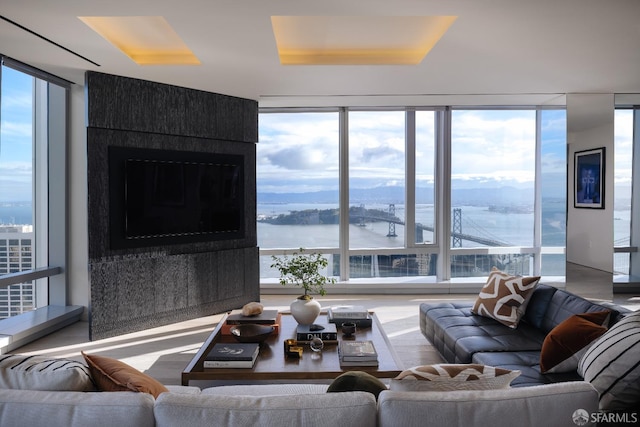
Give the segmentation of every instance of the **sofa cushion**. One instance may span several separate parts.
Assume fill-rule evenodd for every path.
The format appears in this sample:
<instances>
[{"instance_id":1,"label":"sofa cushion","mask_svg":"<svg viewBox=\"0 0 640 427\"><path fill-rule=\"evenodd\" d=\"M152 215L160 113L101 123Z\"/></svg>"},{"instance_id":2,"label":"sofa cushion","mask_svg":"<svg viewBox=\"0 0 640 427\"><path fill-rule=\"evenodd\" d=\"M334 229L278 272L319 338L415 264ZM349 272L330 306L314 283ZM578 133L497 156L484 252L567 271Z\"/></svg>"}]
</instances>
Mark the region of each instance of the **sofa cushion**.
<instances>
[{"instance_id":1,"label":"sofa cushion","mask_svg":"<svg viewBox=\"0 0 640 427\"><path fill-rule=\"evenodd\" d=\"M477 352L530 351L539 351L544 340L546 334L529 324L521 323L517 329L512 329L490 318L475 315L471 313L472 302L468 302L436 303L421 303L420 308L421 328L424 334L448 363L471 363L473 354Z\"/></svg>"},{"instance_id":2,"label":"sofa cushion","mask_svg":"<svg viewBox=\"0 0 640 427\"><path fill-rule=\"evenodd\" d=\"M387 389L386 385L376 377L364 371L350 371L342 374L335 378L329 386L326 392L337 392L360 391L372 393L377 398L380 392Z\"/></svg>"},{"instance_id":3,"label":"sofa cushion","mask_svg":"<svg viewBox=\"0 0 640 427\"><path fill-rule=\"evenodd\" d=\"M546 334L565 320L575 314L602 311L608 308L611 312L609 327L619 318L619 312L612 308L604 306L586 299L562 289L558 289L553 295L549 303L544 317L541 323L540 329Z\"/></svg>"},{"instance_id":4,"label":"sofa cushion","mask_svg":"<svg viewBox=\"0 0 640 427\"><path fill-rule=\"evenodd\" d=\"M112 393L26 390L16 390L0 389L0 426L11 426L48 427L56 426L75 427L155 427L153 410L154 400L150 394L130 392Z\"/></svg>"},{"instance_id":5,"label":"sofa cushion","mask_svg":"<svg viewBox=\"0 0 640 427\"><path fill-rule=\"evenodd\" d=\"M82 354L90 368L91 374L97 386L100 391L134 391L148 393L157 398L159 394L168 391L166 387L158 381L121 361L109 357L94 355L89 355L82 352Z\"/></svg>"},{"instance_id":6,"label":"sofa cushion","mask_svg":"<svg viewBox=\"0 0 640 427\"><path fill-rule=\"evenodd\" d=\"M518 376L521 372L477 364L434 364L414 367L404 371L390 381L390 389L397 391L431 391L438 390L442 391L463 390L480 390L504 388L508 388L512 380Z\"/></svg>"},{"instance_id":7,"label":"sofa cushion","mask_svg":"<svg viewBox=\"0 0 640 427\"><path fill-rule=\"evenodd\" d=\"M576 370L579 360L589 347L592 342L607 331L607 327L601 325L607 325L610 315L609 309L603 311L573 315L558 325L548 334L543 343L540 355L541 372L548 373L572 372Z\"/></svg>"},{"instance_id":8,"label":"sofa cushion","mask_svg":"<svg viewBox=\"0 0 640 427\"><path fill-rule=\"evenodd\" d=\"M501 271L493 267L486 283L481 290L473 307L472 313L483 316L492 318L505 325L511 328L516 328L525 311L528 301L540 278L541 277L529 277L515 276Z\"/></svg>"},{"instance_id":9,"label":"sofa cushion","mask_svg":"<svg viewBox=\"0 0 640 427\"><path fill-rule=\"evenodd\" d=\"M581 381L582 377L575 371L571 372L553 374L549 373L545 374L541 373L539 364L540 356L540 351L519 351L517 352L480 352L473 355L473 363L485 364L506 369L518 370L522 373L511 384L512 387L522 387L570 381Z\"/></svg>"},{"instance_id":10,"label":"sofa cushion","mask_svg":"<svg viewBox=\"0 0 640 427\"><path fill-rule=\"evenodd\" d=\"M517 425L525 425L529 427L567 426L575 426L572 420L572 415L579 407L590 413L597 412L597 393L590 384L580 381L530 387L492 390L441 392L435 391L418 393L414 392L382 391L378 401L378 427L426 427L488 425L495 427L511 427Z\"/></svg>"},{"instance_id":11,"label":"sofa cushion","mask_svg":"<svg viewBox=\"0 0 640 427\"><path fill-rule=\"evenodd\" d=\"M299 394L294 397L290 395L257 396L239 395L207 395L204 389L202 394L196 396L171 393L162 393L156 401L154 411L157 427L187 426L192 427L209 427L213 425L227 425L237 427L269 426L280 427L318 426L334 426L345 425L351 427L368 427L377 425L377 409L375 397L371 393L361 392Z\"/></svg>"},{"instance_id":12,"label":"sofa cushion","mask_svg":"<svg viewBox=\"0 0 640 427\"><path fill-rule=\"evenodd\" d=\"M622 319L601 336L587 351L578 364L578 372L599 391L600 410L622 410L640 407L640 311L636 311Z\"/></svg>"},{"instance_id":13,"label":"sofa cushion","mask_svg":"<svg viewBox=\"0 0 640 427\"><path fill-rule=\"evenodd\" d=\"M32 356L13 354L0 355L0 388L7 389L41 390L60 391L94 391L95 387L89 369L85 364L73 360L40 356Z\"/></svg>"},{"instance_id":14,"label":"sofa cushion","mask_svg":"<svg viewBox=\"0 0 640 427\"><path fill-rule=\"evenodd\" d=\"M555 287L539 283L532 294L527 305L525 313L521 321L528 323L536 328L540 329L546 312L553 295L558 290Z\"/></svg>"}]
</instances>

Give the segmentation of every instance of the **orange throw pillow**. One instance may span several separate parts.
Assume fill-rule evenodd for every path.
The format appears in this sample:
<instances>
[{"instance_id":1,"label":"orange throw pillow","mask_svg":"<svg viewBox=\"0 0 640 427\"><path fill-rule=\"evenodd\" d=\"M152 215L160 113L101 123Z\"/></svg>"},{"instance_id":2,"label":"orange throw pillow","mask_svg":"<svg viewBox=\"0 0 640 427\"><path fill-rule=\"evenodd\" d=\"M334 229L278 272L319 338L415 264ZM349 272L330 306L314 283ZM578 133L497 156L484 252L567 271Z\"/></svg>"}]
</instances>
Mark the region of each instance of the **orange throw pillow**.
<instances>
[{"instance_id":1,"label":"orange throw pillow","mask_svg":"<svg viewBox=\"0 0 640 427\"><path fill-rule=\"evenodd\" d=\"M607 331L606 325L610 316L609 310L572 315L549 332L543 343L540 356L540 367L542 373L559 373L576 371L581 356L589 349L591 343Z\"/></svg>"},{"instance_id":2,"label":"orange throw pillow","mask_svg":"<svg viewBox=\"0 0 640 427\"><path fill-rule=\"evenodd\" d=\"M104 356L90 355L81 352L87 363L92 376L97 386L100 391L134 391L148 393L152 395L156 398L163 392L168 392L167 388L157 380L118 360Z\"/></svg>"}]
</instances>

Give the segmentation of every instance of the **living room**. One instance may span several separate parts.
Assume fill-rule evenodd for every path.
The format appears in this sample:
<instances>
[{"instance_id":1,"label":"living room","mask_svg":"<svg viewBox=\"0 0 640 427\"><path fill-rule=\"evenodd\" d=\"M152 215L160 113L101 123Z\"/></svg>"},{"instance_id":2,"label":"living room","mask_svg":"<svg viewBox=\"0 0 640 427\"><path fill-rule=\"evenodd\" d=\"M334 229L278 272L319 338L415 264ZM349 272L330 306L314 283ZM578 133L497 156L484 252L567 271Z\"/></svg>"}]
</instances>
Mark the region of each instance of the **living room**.
<instances>
[{"instance_id":1,"label":"living room","mask_svg":"<svg viewBox=\"0 0 640 427\"><path fill-rule=\"evenodd\" d=\"M566 247L549 254L541 243L519 245L519 252L532 252L539 257L560 255L569 264L593 269L594 277L605 271L603 291L593 292L570 277L573 268L566 267L566 278L561 274L546 274L541 263L532 270L568 288L575 283L579 295L614 301L614 207L615 181L613 173L618 167L614 137L615 109L636 104L638 81L631 71L638 60L622 47L614 58L613 45L629 45L637 34L621 34L624 21L637 12L633 3L624 3L613 10L602 10L595 2L582 21L569 19L579 6L572 1L547 7L556 14L540 13L540 5L514 7L495 2L491 10L465 2L447 7L434 4L421 5L377 4L374 16L419 15L459 16L418 65L343 64L333 65L282 65L278 60L271 17L327 15L312 7L293 12L284 4L258 7L248 14L238 6L208 11L217 35L233 31L238 47L193 48L204 66L138 66L78 20L79 16L116 16L131 8L131 15L142 15L140 7L115 3L95 10L74 11L72 5L58 4L56 14L69 34L56 33L36 21L35 5L15 6L3 14L2 30L7 33L0 51L10 59L41 69L72 83L69 90L68 201L65 219L68 257L54 264L64 266L66 285L50 287L50 300L83 308L81 318L90 325L93 340L187 320L165 314L144 304L150 288L100 294L100 277L110 277L109 249L96 249L109 234L101 204L107 193L98 194L91 155L93 135L85 118L107 121L84 95L92 90L84 78L87 71L253 100L261 115L289 108L324 109L355 109L438 110L435 114L447 121L447 108L512 109L524 106L542 111L553 108L566 111ZM411 277L394 278L404 289L389 288L389 280L357 280L351 271L338 270L340 281L332 291L331 297L400 293L441 297L477 293L488 271L466 278L452 278L444 261L430 277L413 283ZM577 208L573 203L574 153L601 147L606 148L603 167L607 172L602 209ZM237 308L248 300L265 299L272 293L287 292L257 270L254 257L266 258L284 253L279 246L252 245L255 249L242 255L252 258L251 267L242 271L253 290L227 307L201 307L202 315ZM351 255L394 254L397 248L349 248L348 231L335 246L329 244L330 252L347 258ZM186 41L192 40L184 28L185 14L162 7L154 15L164 15ZM440 246L418 249L445 258L456 251L447 244L447 234L438 234L430 242ZM543 35L523 23L535 13L549 22ZM168 292L175 307L183 307L178 291L170 288L176 277L169 276L162 292ZM337 5L331 15L342 16L363 15L352 6ZM167 273L192 262L191 257L168 259ZM135 308L149 316L134 327L127 317ZM452 230L443 211L438 213L438 233ZM528 49L517 49L518 39L505 29L522 26L520 43ZM118 280L133 288L146 273ZM609 37L595 39L590 29L600 25ZM417 253L415 241L403 247L401 253ZM256 72L241 82L231 78L249 72ZM61 53L51 40L76 53ZM16 23L45 37L47 41L17 27ZM90 49L76 44L91 39L94 43ZM244 181L261 185L260 165L257 178ZM446 201L447 188L441 188L439 202ZM225 76L221 73L233 63L238 67ZM258 212L252 209L245 221L249 224ZM619 64L612 79L609 64ZM49 6L42 4L38 9L47 16ZM483 34L484 40L476 40L469 34ZM105 267L95 275L95 262ZM569 24L577 25L576 31L565 31ZM131 257L128 264L139 263L140 258ZM349 198L340 201L340 206L349 206ZM615 287L628 286L616 278ZM257 148L258 164L260 158L262 139ZM71 29L83 28L81 37ZM260 129L252 129L254 142ZM224 258L239 262L234 254ZM260 241L260 232L250 238ZM589 46L589 55L580 55ZM571 49L555 41L563 40ZM86 62L87 57L101 66ZM209 40L225 39L212 35ZM114 93L115 85L105 89Z\"/></svg>"}]
</instances>

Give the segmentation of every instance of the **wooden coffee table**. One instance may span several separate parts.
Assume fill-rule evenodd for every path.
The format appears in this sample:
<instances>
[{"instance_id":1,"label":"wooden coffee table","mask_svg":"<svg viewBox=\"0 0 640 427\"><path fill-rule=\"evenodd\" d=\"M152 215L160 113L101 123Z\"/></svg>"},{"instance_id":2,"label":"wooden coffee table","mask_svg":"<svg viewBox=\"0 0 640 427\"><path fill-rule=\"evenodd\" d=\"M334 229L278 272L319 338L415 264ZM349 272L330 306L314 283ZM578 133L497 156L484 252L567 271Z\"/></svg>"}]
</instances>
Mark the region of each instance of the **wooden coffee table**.
<instances>
[{"instance_id":1,"label":"wooden coffee table","mask_svg":"<svg viewBox=\"0 0 640 427\"><path fill-rule=\"evenodd\" d=\"M284 353L284 339L294 339L297 323L289 313L282 313L279 334L268 338L261 346L258 358L253 368L247 369L236 368L224 369L219 368L203 369L203 360L216 342L237 342L233 336L220 334L227 315L224 316L182 373L182 385L189 385L189 381L225 381L304 380L331 380L345 372L353 370L365 371L378 378L393 378L402 371L397 357L375 313L370 313L373 320L371 328L357 329L354 340L372 340L379 356L379 365L375 367L365 367L353 366L341 368L338 358L337 344L326 343L321 353L314 353L307 344L301 344L304 350L302 359L285 358ZM326 313L322 313L315 323L326 323ZM338 330L338 339L343 340L342 334Z\"/></svg>"}]
</instances>

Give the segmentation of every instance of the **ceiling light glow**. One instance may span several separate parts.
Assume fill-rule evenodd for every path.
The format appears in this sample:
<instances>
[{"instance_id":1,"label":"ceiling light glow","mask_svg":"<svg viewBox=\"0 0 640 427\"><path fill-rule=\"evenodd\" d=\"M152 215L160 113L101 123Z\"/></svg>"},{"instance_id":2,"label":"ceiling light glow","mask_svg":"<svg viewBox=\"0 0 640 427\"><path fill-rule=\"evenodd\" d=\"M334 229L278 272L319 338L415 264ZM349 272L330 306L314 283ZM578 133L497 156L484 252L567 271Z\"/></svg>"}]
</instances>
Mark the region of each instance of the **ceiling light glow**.
<instances>
[{"instance_id":1,"label":"ceiling light glow","mask_svg":"<svg viewBox=\"0 0 640 427\"><path fill-rule=\"evenodd\" d=\"M128 17L79 17L80 20L140 65L199 65L200 61L187 46L164 18L160 16L130 16Z\"/></svg>"},{"instance_id":2,"label":"ceiling light glow","mask_svg":"<svg viewBox=\"0 0 640 427\"><path fill-rule=\"evenodd\" d=\"M455 16L272 16L271 21L281 64L286 65L412 65L419 64L445 33L457 18Z\"/></svg>"}]
</instances>

